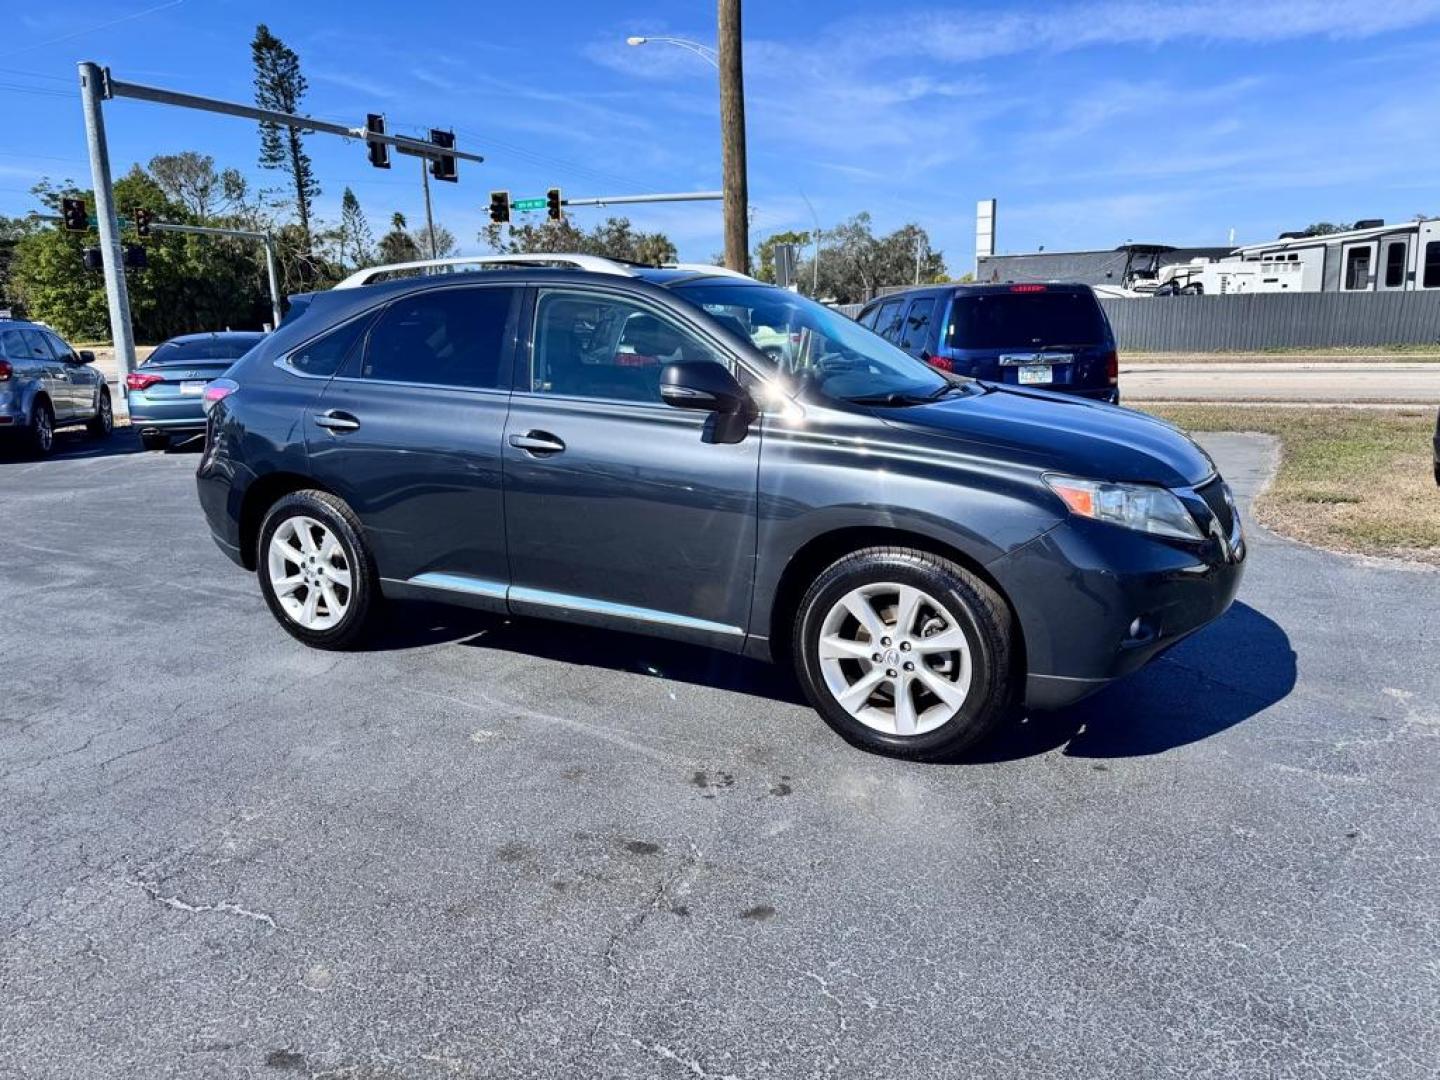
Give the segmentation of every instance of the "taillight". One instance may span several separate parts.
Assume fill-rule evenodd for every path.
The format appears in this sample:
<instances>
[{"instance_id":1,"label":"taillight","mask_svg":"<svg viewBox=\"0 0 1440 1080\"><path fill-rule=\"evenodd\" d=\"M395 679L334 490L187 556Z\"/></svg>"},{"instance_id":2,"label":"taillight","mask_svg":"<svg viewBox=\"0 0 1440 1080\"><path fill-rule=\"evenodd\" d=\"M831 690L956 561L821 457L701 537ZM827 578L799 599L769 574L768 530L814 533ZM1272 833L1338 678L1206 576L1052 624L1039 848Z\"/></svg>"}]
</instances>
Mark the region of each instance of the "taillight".
<instances>
[{"instance_id":1,"label":"taillight","mask_svg":"<svg viewBox=\"0 0 1440 1080\"><path fill-rule=\"evenodd\" d=\"M1042 284L1017 284L1011 286L1009 291L1013 293L1035 293L1047 291L1047 286Z\"/></svg>"},{"instance_id":2,"label":"taillight","mask_svg":"<svg viewBox=\"0 0 1440 1080\"><path fill-rule=\"evenodd\" d=\"M952 360L948 358L939 356L930 356L926 362L931 366L939 370L950 372L954 372L954 364Z\"/></svg>"},{"instance_id":3,"label":"taillight","mask_svg":"<svg viewBox=\"0 0 1440 1080\"><path fill-rule=\"evenodd\" d=\"M7 361L0 359L0 382L7 381L12 378L13 369L11 364Z\"/></svg>"},{"instance_id":4,"label":"taillight","mask_svg":"<svg viewBox=\"0 0 1440 1080\"><path fill-rule=\"evenodd\" d=\"M215 404L229 396L239 389L239 385L233 380L226 378L212 380L205 388L202 397L202 409L207 414L212 410Z\"/></svg>"},{"instance_id":5,"label":"taillight","mask_svg":"<svg viewBox=\"0 0 1440 1080\"><path fill-rule=\"evenodd\" d=\"M1118 384L1119 365L1118 352L1113 350L1106 355L1106 368L1108 381L1112 385Z\"/></svg>"},{"instance_id":6,"label":"taillight","mask_svg":"<svg viewBox=\"0 0 1440 1080\"><path fill-rule=\"evenodd\" d=\"M126 386L128 390L143 391L156 384L164 381L163 376L151 373L131 372L126 377Z\"/></svg>"}]
</instances>

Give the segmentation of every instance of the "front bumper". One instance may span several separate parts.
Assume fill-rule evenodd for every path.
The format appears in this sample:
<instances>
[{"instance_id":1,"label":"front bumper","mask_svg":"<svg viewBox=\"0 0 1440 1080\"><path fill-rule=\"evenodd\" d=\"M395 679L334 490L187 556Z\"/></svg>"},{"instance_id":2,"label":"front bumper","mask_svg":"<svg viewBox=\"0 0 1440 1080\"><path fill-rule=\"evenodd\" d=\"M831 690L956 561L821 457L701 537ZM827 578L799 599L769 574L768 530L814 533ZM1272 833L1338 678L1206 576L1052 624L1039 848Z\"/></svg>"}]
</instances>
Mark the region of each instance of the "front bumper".
<instances>
[{"instance_id":1,"label":"front bumper","mask_svg":"<svg viewBox=\"0 0 1440 1080\"><path fill-rule=\"evenodd\" d=\"M1243 576L1246 548L1237 518L1230 537L1213 536L1202 543L1171 541L1087 519L1070 518L1049 532L987 566L1012 601L1021 625L1027 658L1026 705L1034 709L1052 709L1071 704L1139 668L1189 635L1223 615L1233 601Z\"/></svg>"}]
</instances>

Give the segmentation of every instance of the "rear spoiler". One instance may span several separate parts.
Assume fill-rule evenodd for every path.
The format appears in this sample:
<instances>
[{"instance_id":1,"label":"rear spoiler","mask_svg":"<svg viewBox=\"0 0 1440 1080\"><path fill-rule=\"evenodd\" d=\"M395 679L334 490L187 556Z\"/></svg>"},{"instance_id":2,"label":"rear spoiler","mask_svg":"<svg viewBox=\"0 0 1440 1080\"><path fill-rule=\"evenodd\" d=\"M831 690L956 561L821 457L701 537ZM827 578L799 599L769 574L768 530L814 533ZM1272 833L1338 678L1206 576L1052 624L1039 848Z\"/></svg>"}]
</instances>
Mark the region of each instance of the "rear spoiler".
<instances>
[{"instance_id":1,"label":"rear spoiler","mask_svg":"<svg viewBox=\"0 0 1440 1080\"><path fill-rule=\"evenodd\" d=\"M298 318L308 307L317 293L309 292L288 295L287 300L289 306L281 321L282 326Z\"/></svg>"}]
</instances>

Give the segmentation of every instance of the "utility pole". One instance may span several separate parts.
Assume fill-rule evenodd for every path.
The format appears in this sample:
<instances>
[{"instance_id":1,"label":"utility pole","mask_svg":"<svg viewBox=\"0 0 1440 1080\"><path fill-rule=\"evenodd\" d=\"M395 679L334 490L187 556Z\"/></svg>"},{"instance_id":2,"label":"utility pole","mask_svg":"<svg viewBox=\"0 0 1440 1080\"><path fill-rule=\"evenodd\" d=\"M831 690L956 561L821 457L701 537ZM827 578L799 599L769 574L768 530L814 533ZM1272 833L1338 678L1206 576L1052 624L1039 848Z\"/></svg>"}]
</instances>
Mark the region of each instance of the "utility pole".
<instances>
[{"instance_id":1,"label":"utility pole","mask_svg":"<svg viewBox=\"0 0 1440 1080\"><path fill-rule=\"evenodd\" d=\"M438 258L435 230L433 220L431 204L430 187L428 182L429 170L429 161L421 157L420 162L422 174L427 227L431 259Z\"/></svg>"},{"instance_id":2,"label":"utility pole","mask_svg":"<svg viewBox=\"0 0 1440 1080\"><path fill-rule=\"evenodd\" d=\"M725 262L728 268L748 274L748 201L742 48L741 0L718 0L717 40L722 138L722 157L724 208Z\"/></svg>"},{"instance_id":3,"label":"utility pole","mask_svg":"<svg viewBox=\"0 0 1440 1080\"><path fill-rule=\"evenodd\" d=\"M78 67L96 210L97 223L112 335L119 375L120 393L124 394L125 379L136 367L135 347L127 285L122 266L119 222L113 194L102 106L103 99L107 96L102 69L94 62L81 62Z\"/></svg>"}]
</instances>

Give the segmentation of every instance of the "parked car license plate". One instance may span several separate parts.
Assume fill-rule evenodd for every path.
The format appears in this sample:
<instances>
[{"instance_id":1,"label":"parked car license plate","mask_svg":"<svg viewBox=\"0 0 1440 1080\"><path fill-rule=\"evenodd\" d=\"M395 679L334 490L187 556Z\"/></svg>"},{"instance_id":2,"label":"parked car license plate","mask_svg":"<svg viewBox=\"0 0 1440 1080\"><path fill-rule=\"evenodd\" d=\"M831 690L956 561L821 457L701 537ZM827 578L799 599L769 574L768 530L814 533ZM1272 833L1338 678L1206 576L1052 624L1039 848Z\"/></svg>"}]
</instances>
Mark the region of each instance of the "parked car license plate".
<instances>
[{"instance_id":1,"label":"parked car license plate","mask_svg":"<svg viewBox=\"0 0 1440 1080\"><path fill-rule=\"evenodd\" d=\"M188 381L182 381L180 385L180 392L182 396L198 396L202 395L207 384L207 380L190 380Z\"/></svg>"},{"instance_id":2,"label":"parked car license plate","mask_svg":"<svg viewBox=\"0 0 1440 1080\"><path fill-rule=\"evenodd\" d=\"M1051 383L1053 378L1051 365L1043 364L1036 365L1023 365L1018 368L1018 383L1022 385L1045 384Z\"/></svg>"}]
</instances>

